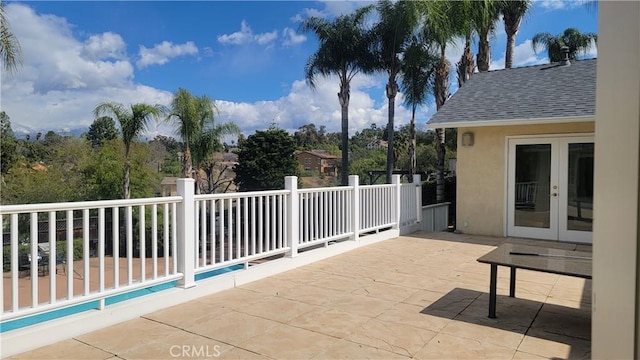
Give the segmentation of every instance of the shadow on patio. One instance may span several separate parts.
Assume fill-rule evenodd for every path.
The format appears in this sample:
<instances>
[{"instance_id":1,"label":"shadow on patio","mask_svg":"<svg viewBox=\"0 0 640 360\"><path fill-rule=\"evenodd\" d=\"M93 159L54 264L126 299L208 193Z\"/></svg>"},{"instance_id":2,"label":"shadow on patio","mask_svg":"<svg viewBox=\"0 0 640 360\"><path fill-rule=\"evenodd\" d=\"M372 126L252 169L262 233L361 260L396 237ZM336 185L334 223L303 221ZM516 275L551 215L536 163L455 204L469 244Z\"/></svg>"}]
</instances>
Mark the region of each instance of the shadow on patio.
<instances>
[{"instance_id":1,"label":"shadow on patio","mask_svg":"<svg viewBox=\"0 0 640 360\"><path fill-rule=\"evenodd\" d=\"M494 238L442 233L417 233L381 242L239 287L208 296L94 332L12 357L12 359L89 359L229 358L322 359L347 358L414 358L418 359L467 358L515 359L562 358L590 358L590 305L591 281L523 270L518 272L516 298L508 298L509 270L499 270L497 319L487 318L489 266L475 262L477 258L504 242L532 243L531 240ZM576 247L572 244L544 243L549 246ZM589 247L579 245L584 252Z\"/></svg>"}]
</instances>

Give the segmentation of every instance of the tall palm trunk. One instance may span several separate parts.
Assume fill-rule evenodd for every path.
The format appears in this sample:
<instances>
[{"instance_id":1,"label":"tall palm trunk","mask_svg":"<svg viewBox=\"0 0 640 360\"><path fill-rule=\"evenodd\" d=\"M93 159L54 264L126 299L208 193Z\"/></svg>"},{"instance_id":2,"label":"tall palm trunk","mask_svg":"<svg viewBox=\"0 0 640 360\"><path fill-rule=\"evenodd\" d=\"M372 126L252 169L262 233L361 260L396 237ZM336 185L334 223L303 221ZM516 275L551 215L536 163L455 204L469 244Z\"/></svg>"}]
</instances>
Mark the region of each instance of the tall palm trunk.
<instances>
[{"instance_id":1,"label":"tall palm trunk","mask_svg":"<svg viewBox=\"0 0 640 360\"><path fill-rule=\"evenodd\" d=\"M521 21L521 17L512 18L509 14L505 13L504 16L505 30L507 37L507 41L505 57L505 68L512 68L513 64L513 56L515 45L515 38L517 34Z\"/></svg>"},{"instance_id":2,"label":"tall palm trunk","mask_svg":"<svg viewBox=\"0 0 640 360\"><path fill-rule=\"evenodd\" d=\"M458 84L460 88L473 74L475 69L474 57L471 48L471 34L467 34L465 37L465 44L463 52L460 61L457 65Z\"/></svg>"},{"instance_id":3,"label":"tall palm trunk","mask_svg":"<svg viewBox=\"0 0 640 360\"><path fill-rule=\"evenodd\" d=\"M491 54L490 49L489 34L490 32L488 28L487 30L482 32L479 36L478 48L477 59L477 64L479 72L487 72L489 69L491 61Z\"/></svg>"},{"instance_id":4,"label":"tall palm trunk","mask_svg":"<svg viewBox=\"0 0 640 360\"><path fill-rule=\"evenodd\" d=\"M191 155L190 148L188 144L188 141L185 141L185 148L183 162L183 177L185 178L189 178L192 176L192 172Z\"/></svg>"},{"instance_id":5,"label":"tall palm trunk","mask_svg":"<svg viewBox=\"0 0 640 360\"><path fill-rule=\"evenodd\" d=\"M440 65L436 71L435 86L434 90L436 101L436 107L438 111L441 108L449 97L449 69L445 55L445 48L441 47L441 54ZM444 201L444 162L446 153L445 146L445 129L441 128L436 128L437 140L435 143L437 156L436 171L436 201L439 203Z\"/></svg>"},{"instance_id":6,"label":"tall palm trunk","mask_svg":"<svg viewBox=\"0 0 640 360\"><path fill-rule=\"evenodd\" d=\"M413 106L412 111L412 116L409 128L409 134L410 138L409 147L409 163L410 181L413 182L413 178L416 171L417 166L416 153L416 141L415 122L415 118L416 108L417 107Z\"/></svg>"},{"instance_id":7,"label":"tall palm trunk","mask_svg":"<svg viewBox=\"0 0 640 360\"><path fill-rule=\"evenodd\" d=\"M395 100L398 90L398 85L395 79L395 73L389 74L389 80L386 88L386 92L388 99L388 123L387 130L388 144L387 153L386 176L386 181L389 185L392 179L394 158L394 126L395 104Z\"/></svg>"},{"instance_id":8,"label":"tall palm trunk","mask_svg":"<svg viewBox=\"0 0 640 360\"><path fill-rule=\"evenodd\" d=\"M129 159L128 150L125 156L124 172L122 190L124 199L130 199L131 194L130 193L130 163Z\"/></svg>"},{"instance_id":9,"label":"tall palm trunk","mask_svg":"<svg viewBox=\"0 0 640 360\"><path fill-rule=\"evenodd\" d=\"M350 96L350 90L348 81L346 81L347 77L346 71L343 71L343 78L345 81L341 80L340 91L338 94L339 101L341 106L341 128L342 132L341 137L341 145L342 149L341 156L341 185L345 186L348 185L349 166L348 165L348 122L349 124L348 115L348 111Z\"/></svg>"}]
</instances>

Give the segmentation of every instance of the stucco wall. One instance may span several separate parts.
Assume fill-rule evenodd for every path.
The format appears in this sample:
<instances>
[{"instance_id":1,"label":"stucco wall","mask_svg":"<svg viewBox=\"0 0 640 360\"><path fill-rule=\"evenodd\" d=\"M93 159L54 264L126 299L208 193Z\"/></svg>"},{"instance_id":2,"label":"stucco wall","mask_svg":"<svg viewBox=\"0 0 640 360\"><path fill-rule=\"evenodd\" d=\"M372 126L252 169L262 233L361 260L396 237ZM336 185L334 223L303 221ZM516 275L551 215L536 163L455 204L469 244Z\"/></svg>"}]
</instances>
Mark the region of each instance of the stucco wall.
<instances>
[{"instance_id":1,"label":"stucco wall","mask_svg":"<svg viewBox=\"0 0 640 360\"><path fill-rule=\"evenodd\" d=\"M588 122L559 124L515 126L494 126L462 128L458 128L457 161L457 229L465 233L483 235L504 236L504 212L506 177L505 179L506 136L553 134L594 133L594 122ZM474 132L474 145L470 147L462 146L461 139L464 132Z\"/></svg>"}]
</instances>

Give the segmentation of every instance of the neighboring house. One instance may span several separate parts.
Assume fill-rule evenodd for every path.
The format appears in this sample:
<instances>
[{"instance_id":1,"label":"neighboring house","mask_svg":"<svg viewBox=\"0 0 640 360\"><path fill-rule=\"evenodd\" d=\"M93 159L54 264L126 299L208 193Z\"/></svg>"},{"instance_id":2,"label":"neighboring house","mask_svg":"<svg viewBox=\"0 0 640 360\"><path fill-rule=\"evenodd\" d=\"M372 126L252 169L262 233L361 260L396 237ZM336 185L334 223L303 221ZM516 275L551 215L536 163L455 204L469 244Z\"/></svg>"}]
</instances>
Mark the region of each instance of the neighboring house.
<instances>
[{"instance_id":1,"label":"neighboring house","mask_svg":"<svg viewBox=\"0 0 640 360\"><path fill-rule=\"evenodd\" d=\"M296 154L299 166L304 170L307 171L317 172L324 175L333 176L337 176L339 158L336 156L328 154L326 152L319 150L313 150L311 151L301 151Z\"/></svg>"},{"instance_id":2,"label":"neighboring house","mask_svg":"<svg viewBox=\"0 0 640 360\"><path fill-rule=\"evenodd\" d=\"M465 233L498 236L509 236L592 243L596 69L597 59L573 61L568 65L558 63L477 73L455 93L428 122L428 128L458 128L456 228Z\"/></svg>"}]
</instances>

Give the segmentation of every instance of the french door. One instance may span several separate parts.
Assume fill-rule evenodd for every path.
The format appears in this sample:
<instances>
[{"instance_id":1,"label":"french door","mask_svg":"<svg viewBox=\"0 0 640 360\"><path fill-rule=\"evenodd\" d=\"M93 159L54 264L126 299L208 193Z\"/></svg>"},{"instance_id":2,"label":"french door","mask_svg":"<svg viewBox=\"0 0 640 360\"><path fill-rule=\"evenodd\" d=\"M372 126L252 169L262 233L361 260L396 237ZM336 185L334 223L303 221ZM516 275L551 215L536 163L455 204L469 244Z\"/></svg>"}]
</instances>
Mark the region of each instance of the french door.
<instances>
[{"instance_id":1,"label":"french door","mask_svg":"<svg viewBox=\"0 0 640 360\"><path fill-rule=\"evenodd\" d=\"M594 144L592 136L574 136L576 137L522 138L508 140L507 227L507 235L512 236L587 243L592 243Z\"/></svg>"}]
</instances>

